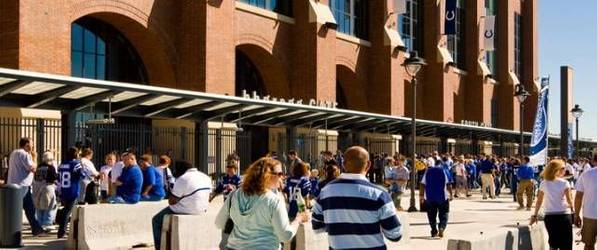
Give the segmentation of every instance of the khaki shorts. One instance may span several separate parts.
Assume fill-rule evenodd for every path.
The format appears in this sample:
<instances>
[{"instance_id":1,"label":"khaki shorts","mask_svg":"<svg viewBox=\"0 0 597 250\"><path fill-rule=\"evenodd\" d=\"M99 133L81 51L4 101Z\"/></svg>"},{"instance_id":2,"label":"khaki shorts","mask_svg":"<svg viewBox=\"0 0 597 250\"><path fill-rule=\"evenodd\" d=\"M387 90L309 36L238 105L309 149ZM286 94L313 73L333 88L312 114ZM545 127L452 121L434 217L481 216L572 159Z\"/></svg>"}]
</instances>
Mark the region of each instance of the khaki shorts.
<instances>
[{"instance_id":1,"label":"khaki shorts","mask_svg":"<svg viewBox=\"0 0 597 250\"><path fill-rule=\"evenodd\" d=\"M593 219L585 218L583 218L582 233L582 242L586 245L590 246L594 246L596 242L597 232L597 220Z\"/></svg>"}]
</instances>

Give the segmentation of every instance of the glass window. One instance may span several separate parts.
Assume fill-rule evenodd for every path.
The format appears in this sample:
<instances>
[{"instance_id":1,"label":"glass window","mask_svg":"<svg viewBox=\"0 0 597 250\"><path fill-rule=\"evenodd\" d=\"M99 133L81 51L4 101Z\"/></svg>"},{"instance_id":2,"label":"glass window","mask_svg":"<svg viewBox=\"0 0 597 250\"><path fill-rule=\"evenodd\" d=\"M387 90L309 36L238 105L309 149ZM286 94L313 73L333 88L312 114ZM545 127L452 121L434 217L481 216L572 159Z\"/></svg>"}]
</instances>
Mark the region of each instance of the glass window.
<instances>
[{"instance_id":1,"label":"glass window","mask_svg":"<svg viewBox=\"0 0 597 250\"><path fill-rule=\"evenodd\" d=\"M489 69L494 76L497 72L496 65L496 52L497 48L493 48L495 49L492 51L486 51L485 60L486 58L486 63ZM496 15L496 10L495 6L496 6L495 0L485 0L485 6L486 14L487 16Z\"/></svg>"},{"instance_id":2,"label":"glass window","mask_svg":"<svg viewBox=\"0 0 597 250\"><path fill-rule=\"evenodd\" d=\"M493 98L491 101L491 119L492 127L497 127L498 119L498 102L496 98Z\"/></svg>"},{"instance_id":3,"label":"glass window","mask_svg":"<svg viewBox=\"0 0 597 250\"><path fill-rule=\"evenodd\" d=\"M420 8L419 4L419 0L406 0L406 12L403 14L398 16L399 31L403 40L408 51L417 51L421 57L422 55L422 49L423 47L421 43L422 41L419 34L421 34L420 30L422 26L421 21L419 17Z\"/></svg>"},{"instance_id":4,"label":"glass window","mask_svg":"<svg viewBox=\"0 0 597 250\"><path fill-rule=\"evenodd\" d=\"M238 1L252 5L258 7L265 9L267 9L275 12L281 14L288 16L292 16L292 0L238 0Z\"/></svg>"},{"instance_id":5,"label":"glass window","mask_svg":"<svg viewBox=\"0 0 597 250\"><path fill-rule=\"evenodd\" d=\"M331 8L338 25L337 31L343 33L367 40L368 38L368 4L367 0L331 0Z\"/></svg>"},{"instance_id":6,"label":"glass window","mask_svg":"<svg viewBox=\"0 0 597 250\"><path fill-rule=\"evenodd\" d=\"M82 77L82 73L83 57L82 52L74 51L73 49L71 56L71 62L72 76L78 77Z\"/></svg>"},{"instance_id":7,"label":"glass window","mask_svg":"<svg viewBox=\"0 0 597 250\"><path fill-rule=\"evenodd\" d=\"M522 38L521 18L522 18L521 14L517 13L515 14L515 18L514 45L514 59L515 57L514 63L515 61L514 69L515 73L519 78L521 77L522 65L522 56L521 52L522 46L521 36Z\"/></svg>"},{"instance_id":8,"label":"glass window","mask_svg":"<svg viewBox=\"0 0 597 250\"><path fill-rule=\"evenodd\" d=\"M465 23L465 5L464 0L457 0L456 27L456 34L448 35L448 49L451 53L454 62L458 68L463 69L465 65L464 47Z\"/></svg>"},{"instance_id":9,"label":"glass window","mask_svg":"<svg viewBox=\"0 0 597 250\"><path fill-rule=\"evenodd\" d=\"M140 58L135 49L121 33L113 27L99 20L87 17L75 21L71 26L71 75L79 77L104 80L110 80L137 83L147 83L147 74Z\"/></svg>"}]
</instances>

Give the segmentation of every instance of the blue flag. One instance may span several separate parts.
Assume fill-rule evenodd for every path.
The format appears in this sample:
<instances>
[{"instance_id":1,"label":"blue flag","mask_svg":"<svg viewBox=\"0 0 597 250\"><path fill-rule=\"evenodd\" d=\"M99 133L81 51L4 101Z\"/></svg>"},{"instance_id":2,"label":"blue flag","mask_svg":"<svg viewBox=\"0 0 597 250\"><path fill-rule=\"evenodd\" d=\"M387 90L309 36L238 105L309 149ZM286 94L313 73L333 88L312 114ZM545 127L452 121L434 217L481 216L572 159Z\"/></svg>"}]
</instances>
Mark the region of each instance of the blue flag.
<instances>
[{"instance_id":1,"label":"blue flag","mask_svg":"<svg viewBox=\"0 0 597 250\"><path fill-rule=\"evenodd\" d=\"M456 34L456 27L457 7L457 0L446 0L445 13L445 34L447 35L451 35Z\"/></svg>"},{"instance_id":2,"label":"blue flag","mask_svg":"<svg viewBox=\"0 0 597 250\"><path fill-rule=\"evenodd\" d=\"M548 98L549 82L549 78L542 78L541 85L541 90L539 95L539 99L537 109L536 116L533 128L533 133L531 142L530 157L530 165L534 166L545 165L547 164L548 148Z\"/></svg>"},{"instance_id":3,"label":"blue flag","mask_svg":"<svg viewBox=\"0 0 597 250\"><path fill-rule=\"evenodd\" d=\"M572 159L576 150L573 142L572 131L572 123L569 123L568 126L568 149L567 156L568 154L568 159Z\"/></svg>"}]
</instances>

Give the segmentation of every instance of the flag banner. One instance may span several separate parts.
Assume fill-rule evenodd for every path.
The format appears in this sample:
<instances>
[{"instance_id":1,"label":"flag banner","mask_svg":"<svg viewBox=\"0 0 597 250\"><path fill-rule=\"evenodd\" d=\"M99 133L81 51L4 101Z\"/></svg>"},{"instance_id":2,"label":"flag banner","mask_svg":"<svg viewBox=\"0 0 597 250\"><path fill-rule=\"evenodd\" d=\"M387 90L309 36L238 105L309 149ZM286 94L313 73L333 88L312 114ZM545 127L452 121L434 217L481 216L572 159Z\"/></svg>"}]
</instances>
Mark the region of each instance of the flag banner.
<instances>
[{"instance_id":1,"label":"flag banner","mask_svg":"<svg viewBox=\"0 0 597 250\"><path fill-rule=\"evenodd\" d=\"M452 35L456 34L456 25L457 5L457 0L446 0L445 13L445 34L448 35Z\"/></svg>"},{"instance_id":2,"label":"flag banner","mask_svg":"<svg viewBox=\"0 0 597 250\"><path fill-rule=\"evenodd\" d=\"M572 159L574 155L574 152L577 150L574 145L573 141L572 132L572 128L573 124L569 122L568 127L568 133L567 131L568 137L568 149L567 156L568 154L568 159Z\"/></svg>"},{"instance_id":3,"label":"flag banner","mask_svg":"<svg viewBox=\"0 0 597 250\"><path fill-rule=\"evenodd\" d=\"M411 2L407 0L394 0L394 13L397 15L401 15L406 13L407 11L407 4L411 4L409 3ZM408 3L406 2L408 1Z\"/></svg>"},{"instance_id":4,"label":"flag banner","mask_svg":"<svg viewBox=\"0 0 597 250\"><path fill-rule=\"evenodd\" d=\"M546 77L541 79L541 91L540 91L536 116L533 128L533 132L530 147L530 165L534 166L547 165L548 149L548 98L549 82L549 78Z\"/></svg>"},{"instance_id":5,"label":"flag banner","mask_svg":"<svg viewBox=\"0 0 597 250\"><path fill-rule=\"evenodd\" d=\"M495 15L491 15L493 16L486 16L485 19L485 25L483 35L484 37L485 51L491 51L495 50L494 42L495 40Z\"/></svg>"}]
</instances>

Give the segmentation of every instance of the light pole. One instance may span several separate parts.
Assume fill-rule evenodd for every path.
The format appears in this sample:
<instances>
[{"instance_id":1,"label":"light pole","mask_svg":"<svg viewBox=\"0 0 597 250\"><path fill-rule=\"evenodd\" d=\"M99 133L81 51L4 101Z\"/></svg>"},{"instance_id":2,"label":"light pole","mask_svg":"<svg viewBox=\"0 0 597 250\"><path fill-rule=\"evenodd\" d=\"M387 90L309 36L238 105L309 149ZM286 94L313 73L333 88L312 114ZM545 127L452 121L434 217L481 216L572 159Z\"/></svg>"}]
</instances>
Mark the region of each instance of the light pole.
<instances>
[{"instance_id":1,"label":"light pole","mask_svg":"<svg viewBox=\"0 0 597 250\"><path fill-rule=\"evenodd\" d=\"M574 108L570 111L573 116L574 118L575 116L576 128L576 147L575 154L577 157L578 159L579 153L578 155L579 145L579 140L580 142L579 133L579 118L582 117L584 111L580 108L578 104L576 104Z\"/></svg>"},{"instance_id":2,"label":"light pole","mask_svg":"<svg viewBox=\"0 0 597 250\"><path fill-rule=\"evenodd\" d=\"M406 71L411 78L412 94L412 113L411 124L412 128L411 137L411 179L411 191L410 204L408 212L416 212L417 210L415 203L416 173L416 118L416 89L417 81L416 77L421 68L426 65L424 59L418 57L416 51L411 51L409 58L405 60L403 66L405 67Z\"/></svg>"},{"instance_id":3,"label":"light pole","mask_svg":"<svg viewBox=\"0 0 597 250\"><path fill-rule=\"evenodd\" d=\"M515 91L514 96L516 97L520 104L520 144L519 148L520 148L519 153L522 157L524 154L524 123L524 114L523 116L524 108L524 102L530 94L529 93L521 83L518 83L515 87Z\"/></svg>"}]
</instances>

